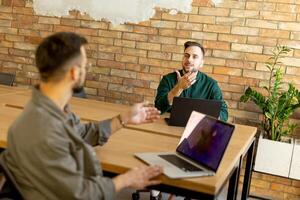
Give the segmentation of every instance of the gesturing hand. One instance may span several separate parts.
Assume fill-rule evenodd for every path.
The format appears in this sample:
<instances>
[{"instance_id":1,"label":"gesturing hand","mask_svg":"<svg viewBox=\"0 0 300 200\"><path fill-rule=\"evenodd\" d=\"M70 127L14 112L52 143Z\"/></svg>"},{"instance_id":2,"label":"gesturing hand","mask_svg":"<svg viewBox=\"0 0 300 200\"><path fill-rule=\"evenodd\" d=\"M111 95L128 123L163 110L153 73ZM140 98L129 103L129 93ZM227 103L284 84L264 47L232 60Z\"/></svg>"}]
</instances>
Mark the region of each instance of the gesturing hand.
<instances>
[{"instance_id":1,"label":"gesturing hand","mask_svg":"<svg viewBox=\"0 0 300 200\"><path fill-rule=\"evenodd\" d=\"M180 74L178 70L174 71L177 73L177 79L178 83L177 83L179 88L184 90L185 89L189 88L194 82L195 82L197 73L195 72L189 72L185 74L182 77Z\"/></svg>"},{"instance_id":2,"label":"gesturing hand","mask_svg":"<svg viewBox=\"0 0 300 200\"><path fill-rule=\"evenodd\" d=\"M153 180L153 178L157 177L159 175L163 172L163 169L161 167L157 166L141 166L143 167L135 168L133 169L124 174L128 178L129 182L130 180L129 187L137 189L142 189L146 187L147 186L159 184L162 181L157 180Z\"/></svg>"},{"instance_id":3,"label":"gesturing hand","mask_svg":"<svg viewBox=\"0 0 300 200\"><path fill-rule=\"evenodd\" d=\"M139 103L134 105L133 105L128 112L121 114L121 117L124 123L125 122L127 124L137 124L148 123L156 121L160 116L160 111L155 108L147 103Z\"/></svg>"}]
</instances>

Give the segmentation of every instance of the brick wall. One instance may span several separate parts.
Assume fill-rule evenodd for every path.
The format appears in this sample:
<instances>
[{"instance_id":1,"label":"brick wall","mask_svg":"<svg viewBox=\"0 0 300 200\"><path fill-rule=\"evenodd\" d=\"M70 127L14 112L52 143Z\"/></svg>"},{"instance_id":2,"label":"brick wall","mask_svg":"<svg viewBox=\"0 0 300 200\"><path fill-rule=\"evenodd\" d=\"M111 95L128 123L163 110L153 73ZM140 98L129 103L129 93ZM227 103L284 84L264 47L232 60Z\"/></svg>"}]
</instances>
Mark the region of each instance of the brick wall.
<instances>
[{"instance_id":1,"label":"brick wall","mask_svg":"<svg viewBox=\"0 0 300 200\"><path fill-rule=\"evenodd\" d=\"M67 17L58 18L33 15L32 3L21 0L0 0L0 71L16 72L18 86L38 83L38 73L34 66L34 50L41 39L54 32L63 31L73 31L84 35L89 41L88 57L93 66L88 73L85 87L90 98L126 104L147 100L153 101L161 75L168 73L180 67L183 49L182 44L188 40L196 40L202 43L207 49L204 71L218 81L222 89L224 97L229 106L230 121L244 124L257 125L261 117L258 109L252 103L244 104L239 102L239 98L248 85L257 88L265 83L268 75L263 64L270 55L270 51L276 44L287 45L294 48L285 61L285 79L294 82L300 89L300 0L256 0L228 1L216 7L212 6L208 0L194 0L192 13L186 14L170 15L166 12L158 10L156 14L151 20L135 24L129 24L113 27L110 23L93 21L89 17L74 11ZM253 193L269 195L275 199L300 199L300 182L256 173L253 178L252 187ZM299 112L294 115L295 121L299 122L300 114Z\"/></svg>"}]
</instances>

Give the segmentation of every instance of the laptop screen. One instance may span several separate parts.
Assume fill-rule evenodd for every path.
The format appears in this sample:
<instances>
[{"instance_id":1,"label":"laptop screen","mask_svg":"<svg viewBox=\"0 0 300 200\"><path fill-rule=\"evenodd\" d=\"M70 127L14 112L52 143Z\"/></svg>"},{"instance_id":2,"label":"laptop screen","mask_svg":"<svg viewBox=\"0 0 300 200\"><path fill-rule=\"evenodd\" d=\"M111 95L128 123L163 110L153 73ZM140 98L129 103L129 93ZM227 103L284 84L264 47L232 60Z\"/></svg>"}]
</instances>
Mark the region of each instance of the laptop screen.
<instances>
[{"instance_id":1,"label":"laptop screen","mask_svg":"<svg viewBox=\"0 0 300 200\"><path fill-rule=\"evenodd\" d=\"M226 148L228 144L234 129L233 125L229 124L213 118L197 112L193 111L181 139L176 151L180 153L206 167L216 172L221 161Z\"/></svg>"}]
</instances>

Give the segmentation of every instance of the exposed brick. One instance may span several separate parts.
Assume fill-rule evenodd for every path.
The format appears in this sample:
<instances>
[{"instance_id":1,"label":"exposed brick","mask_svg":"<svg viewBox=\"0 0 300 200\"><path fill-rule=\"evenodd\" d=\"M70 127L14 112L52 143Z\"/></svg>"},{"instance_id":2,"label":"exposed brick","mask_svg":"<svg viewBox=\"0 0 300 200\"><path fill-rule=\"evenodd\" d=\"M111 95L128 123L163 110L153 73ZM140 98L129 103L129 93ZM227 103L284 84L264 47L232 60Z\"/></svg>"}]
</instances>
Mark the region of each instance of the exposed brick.
<instances>
[{"instance_id":1,"label":"exposed brick","mask_svg":"<svg viewBox=\"0 0 300 200\"><path fill-rule=\"evenodd\" d=\"M116 61L125 62L133 63L137 63L138 61L138 57L134 56L125 55L117 54L116 57Z\"/></svg>"},{"instance_id":2,"label":"exposed brick","mask_svg":"<svg viewBox=\"0 0 300 200\"><path fill-rule=\"evenodd\" d=\"M229 76L228 75L214 74L207 74L210 76L218 82L224 83L228 83L229 79Z\"/></svg>"},{"instance_id":3,"label":"exposed brick","mask_svg":"<svg viewBox=\"0 0 300 200\"><path fill-rule=\"evenodd\" d=\"M148 37L147 35L138 34L134 33L123 33L122 39L130 40L139 41L147 41Z\"/></svg>"},{"instance_id":4,"label":"exposed brick","mask_svg":"<svg viewBox=\"0 0 300 200\"><path fill-rule=\"evenodd\" d=\"M217 35L216 33L212 33L198 32L192 32L192 38L195 39L200 39L211 40L215 40L217 39Z\"/></svg>"},{"instance_id":5,"label":"exposed brick","mask_svg":"<svg viewBox=\"0 0 300 200\"><path fill-rule=\"evenodd\" d=\"M49 17L39 17L38 19L38 23L45 24L60 24L60 20L59 18Z\"/></svg>"},{"instance_id":6,"label":"exposed brick","mask_svg":"<svg viewBox=\"0 0 300 200\"><path fill-rule=\"evenodd\" d=\"M300 31L300 28L299 23L293 22L279 22L279 29L294 31Z\"/></svg>"},{"instance_id":7,"label":"exposed brick","mask_svg":"<svg viewBox=\"0 0 300 200\"><path fill-rule=\"evenodd\" d=\"M253 10L262 10L271 11L275 10L276 6L276 4L275 3L259 2L246 2L246 9Z\"/></svg>"},{"instance_id":8,"label":"exposed brick","mask_svg":"<svg viewBox=\"0 0 300 200\"><path fill-rule=\"evenodd\" d=\"M136 47L136 48L141 49L152 50L156 51L155 50L159 51L161 49L161 45L160 44L150 43L141 42L137 42Z\"/></svg>"},{"instance_id":9,"label":"exposed brick","mask_svg":"<svg viewBox=\"0 0 300 200\"><path fill-rule=\"evenodd\" d=\"M263 47L261 46L255 45L251 45L243 44L233 43L231 48L233 51L246 52L258 53L262 53Z\"/></svg>"},{"instance_id":10,"label":"exposed brick","mask_svg":"<svg viewBox=\"0 0 300 200\"><path fill-rule=\"evenodd\" d=\"M162 19L165 20L180 21L187 21L188 17L188 15L186 14L180 14L172 15L167 13L163 13L162 15Z\"/></svg>"},{"instance_id":11,"label":"exposed brick","mask_svg":"<svg viewBox=\"0 0 300 200\"><path fill-rule=\"evenodd\" d=\"M125 78L123 81L123 85L134 86L138 87L149 88L149 81L134 79Z\"/></svg>"},{"instance_id":12,"label":"exposed brick","mask_svg":"<svg viewBox=\"0 0 300 200\"><path fill-rule=\"evenodd\" d=\"M107 37L117 38L121 38L122 34L121 32L115 31L100 30L99 29L98 36ZM125 32L123 35L126 34Z\"/></svg>"},{"instance_id":13,"label":"exposed brick","mask_svg":"<svg viewBox=\"0 0 300 200\"><path fill-rule=\"evenodd\" d=\"M276 29L278 25L277 24L276 22L273 22L261 20L251 19L247 19L246 22L246 26L253 27L263 28Z\"/></svg>"},{"instance_id":14,"label":"exposed brick","mask_svg":"<svg viewBox=\"0 0 300 200\"><path fill-rule=\"evenodd\" d=\"M241 18L227 17L217 17L216 20L216 24L227 25L234 25L243 26L245 23L245 19Z\"/></svg>"},{"instance_id":15,"label":"exposed brick","mask_svg":"<svg viewBox=\"0 0 300 200\"><path fill-rule=\"evenodd\" d=\"M157 43L166 44L176 44L176 38L167 37L161 36L157 36L149 35L149 42Z\"/></svg>"},{"instance_id":16,"label":"exposed brick","mask_svg":"<svg viewBox=\"0 0 300 200\"><path fill-rule=\"evenodd\" d=\"M246 36L238 35L233 35L223 34L219 34L218 36L218 40L220 41L224 41L236 43L246 43L247 38Z\"/></svg>"},{"instance_id":17,"label":"exposed brick","mask_svg":"<svg viewBox=\"0 0 300 200\"><path fill-rule=\"evenodd\" d=\"M230 33L230 26L216 25L206 25L206 23L203 27L203 31L206 32L210 32L225 33Z\"/></svg>"},{"instance_id":18,"label":"exposed brick","mask_svg":"<svg viewBox=\"0 0 300 200\"><path fill-rule=\"evenodd\" d=\"M184 48L183 46L173 45L162 45L162 51L165 52L179 53L183 53Z\"/></svg>"},{"instance_id":19,"label":"exposed brick","mask_svg":"<svg viewBox=\"0 0 300 200\"><path fill-rule=\"evenodd\" d=\"M242 59L244 58L244 54L239 52L224 51L220 50L213 50L213 56L221 58L236 59Z\"/></svg>"},{"instance_id":20,"label":"exposed brick","mask_svg":"<svg viewBox=\"0 0 300 200\"><path fill-rule=\"evenodd\" d=\"M212 16L195 15L189 15L189 20L187 21L191 22L202 23L211 24L215 24L216 17Z\"/></svg>"},{"instance_id":21,"label":"exposed brick","mask_svg":"<svg viewBox=\"0 0 300 200\"><path fill-rule=\"evenodd\" d=\"M132 86L128 86L116 84L109 83L108 88L108 90L116 91L121 92L129 93L133 93L133 88Z\"/></svg>"},{"instance_id":22,"label":"exposed brick","mask_svg":"<svg viewBox=\"0 0 300 200\"><path fill-rule=\"evenodd\" d=\"M231 9L230 16L233 17L251 18L258 18L259 16L259 11L249 10L245 10Z\"/></svg>"},{"instance_id":23,"label":"exposed brick","mask_svg":"<svg viewBox=\"0 0 300 200\"><path fill-rule=\"evenodd\" d=\"M226 61L225 59L221 59L212 57L206 57L204 58L205 64L210 65L217 65L224 66L226 62ZM180 55L182 59L183 56L184 55Z\"/></svg>"},{"instance_id":24,"label":"exposed brick","mask_svg":"<svg viewBox=\"0 0 300 200\"><path fill-rule=\"evenodd\" d=\"M154 35L158 34L158 29L156 28L148 27L138 26L134 26L133 32L138 33L149 34Z\"/></svg>"},{"instance_id":25,"label":"exposed brick","mask_svg":"<svg viewBox=\"0 0 300 200\"><path fill-rule=\"evenodd\" d=\"M139 49L127 48L123 48L123 54L129 55L142 57L146 57L147 56L147 52L148 51Z\"/></svg>"},{"instance_id":26,"label":"exposed brick","mask_svg":"<svg viewBox=\"0 0 300 200\"><path fill-rule=\"evenodd\" d=\"M244 69L243 72L243 77L247 77L252 78L260 79L264 80L268 78L269 77L269 73L268 72L256 71L252 70L248 70Z\"/></svg>"},{"instance_id":27,"label":"exposed brick","mask_svg":"<svg viewBox=\"0 0 300 200\"><path fill-rule=\"evenodd\" d=\"M114 39L112 38L94 37L91 37L91 38L90 42L92 43L96 43L106 45L113 45ZM118 44L117 46L119 46Z\"/></svg>"},{"instance_id":28,"label":"exposed brick","mask_svg":"<svg viewBox=\"0 0 300 200\"><path fill-rule=\"evenodd\" d=\"M142 58L139 58L139 64L146 65L159 66L160 68L161 64L162 61L157 59Z\"/></svg>"},{"instance_id":29,"label":"exposed brick","mask_svg":"<svg viewBox=\"0 0 300 200\"><path fill-rule=\"evenodd\" d=\"M114 41L114 45L117 46L127 47L131 48L135 48L136 44L136 42L134 41L127 40L115 39Z\"/></svg>"},{"instance_id":30,"label":"exposed brick","mask_svg":"<svg viewBox=\"0 0 300 200\"><path fill-rule=\"evenodd\" d=\"M213 72L217 74L231 75L234 76L241 76L242 72L242 70L240 69L235 68L221 67L214 67L214 68Z\"/></svg>"},{"instance_id":31,"label":"exposed brick","mask_svg":"<svg viewBox=\"0 0 300 200\"><path fill-rule=\"evenodd\" d=\"M166 29L160 29L159 32L160 35L165 36L177 37L186 38L190 38L191 35L191 31L184 30L180 30Z\"/></svg>"},{"instance_id":32,"label":"exposed brick","mask_svg":"<svg viewBox=\"0 0 300 200\"><path fill-rule=\"evenodd\" d=\"M242 2L238 1L240 2L229 0L225 0L227 1L224 1L219 4L218 3L218 7L227 8L232 8L241 9L245 8L246 2Z\"/></svg>"},{"instance_id":33,"label":"exposed brick","mask_svg":"<svg viewBox=\"0 0 300 200\"><path fill-rule=\"evenodd\" d=\"M259 81L257 79L251 78L246 78L240 77L230 76L229 81L229 83L239 85L243 85L252 86L252 87L254 86L258 86Z\"/></svg>"},{"instance_id":34,"label":"exposed brick","mask_svg":"<svg viewBox=\"0 0 300 200\"><path fill-rule=\"evenodd\" d=\"M260 14L261 15L263 19L269 20L284 21L295 21L296 19L296 14L292 13L285 13L277 12L265 11L261 11Z\"/></svg>"},{"instance_id":35,"label":"exposed brick","mask_svg":"<svg viewBox=\"0 0 300 200\"><path fill-rule=\"evenodd\" d=\"M232 26L231 32L232 34L243 35L257 36L259 32L259 29L257 28L252 28L244 27L234 26L233 28Z\"/></svg>"},{"instance_id":36,"label":"exposed brick","mask_svg":"<svg viewBox=\"0 0 300 200\"><path fill-rule=\"evenodd\" d=\"M195 23L181 22L177 22L177 27L176 27L177 29L188 30L201 31L203 27L203 25L201 24Z\"/></svg>"},{"instance_id":37,"label":"exposed brick","mask_svg":"<svg viewBox=\"0 0 300 200\"><path fill-rule=\"evenodd\" d=\"M153 20L152 20L151 21L151 25L152 27L161 28L175 28L176 26L176 22L170 21Z\"/></svg>"},{"instance_id":38,"label":"exposed brick","mask_svg":"<svg viewBox=\"0 0 300 200\"><path fill-rule=\"evenodd\" d=\"M116 31L129 32L133 32L133 30L134 26L130 24L126 24L118 25L109 24L109 30Z\"/></svg>"},{"instance_id":39,"label":"exposed brick","mask_svg":"<svg viewBox=\"0 0 300 200\"><path fill-rule=\"evenodd\" d=\"M249 36L247 42L249 44L263 45L270 46L274 46L274 44L277 44L277 39L275 38L269 38L255 37Z\"/></svg>"},{"instance_id":40,"label":"exposed brick","mask_svg":"<svg viewBox=\"0 0 300 200\"><path fill-rule=\"evenodd\" d=\"M112 76L116 76L128 78L136 78L136 72L124 70L115 69L111 69L111 74Z\"/></svg>"},{"instance_id":41,"label":"exposed brick","mask_svg":"<svg viewBox=\"0 0 300 200\"><path fill-rule=\"evenodd\" d=\"M104 22L90 21L81 20L80 23L81 27L87 28L100 29L108 29L108 24ZM74 19L73 21L77 22L77 20L75 21Z\"/></svg>"},{"instance_id":42,"label":"exposed brick","mask_svg":"<svg viewBox=\"0 0 300 200\"><path fill-rule=\"evenodd\" d=\"M33 13L33 9L32 8L20 7L13 7L13 13L27 15L32 15Z\"/></svg>"},{"instance_id":43,"label":"exposed brick","mask_svg":"<svg viewBox=\"0 0 300 200\"><path fill-rule=\"evenodd\" d=\"M151 58L161 59L166 60L170 60L172 58L172 54L167 52L161 52L153 51L149 51L148 53L148 57Z\"/></svg>"},{"instance_id":44,"label":"exposed brick","mask_svg":"<svg viewBox=\"0 0 300 200\"><path fill-rule=\"evenodd\" d=\"M203 42L203 46L207 49L213 49L228 50L230 49L230 43L226 42L211 41L207 40Z\"/></svg>"},{"instance_id":45,"label":"exposed brick","mask_svg":"<svg viewBox=\"0 0 300 200\"><path fill-rule=\"evenodd\" d=\"M147 73L149 74L142 73L138 73L137 75L137 79L139 79L149 81L160 81L160 75L154 74Z\"/></svg>"},{"instance_id":46,"label":"exposed brick","mask_svg":"<svg viewBox=\"0 0 300 200\"><path fill-rule=\"evenodd\" d=\"M147 88L133 88L133 92L137 94L140 94L146 96L152 96L152 98L155 94L155 90L150 88L149 89Z\"/></svg>"},{"instance_id":47,"label":"exposed brick","mask_svg":"<svg viewBox=\"0 0 300 200\"><path fill-rule=\"evenodd\" d=\"M210 16L208 15L215 16L228 16L230 11L229 9L223 8L216 8L210 7L212 8L203 7L199 7L199 12L197 12L201 15Z\"/></svg>"}]
</instances>

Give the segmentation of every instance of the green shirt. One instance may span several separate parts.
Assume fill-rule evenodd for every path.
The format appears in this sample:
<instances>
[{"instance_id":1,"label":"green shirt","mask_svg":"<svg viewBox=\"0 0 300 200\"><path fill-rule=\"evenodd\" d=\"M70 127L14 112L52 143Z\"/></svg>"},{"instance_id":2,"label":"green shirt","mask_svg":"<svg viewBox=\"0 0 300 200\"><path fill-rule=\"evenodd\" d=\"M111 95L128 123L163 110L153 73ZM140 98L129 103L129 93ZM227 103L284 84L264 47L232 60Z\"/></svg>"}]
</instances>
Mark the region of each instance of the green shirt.
<instances>
[{"instance_id":1,"label":"green shirt","mask_svg":"<svg viewBox=\"0 0 300 200\"><path fill-rule=\"evenodd\" d=\"M216 81L202 72L198 72L195 83L190 87L186 89L181 93L180 97L197 98L208 99L221 100L223 101L220 114L220 119L227 122L228 116L227 105L223 99L221 91ZM157 95L155 101L155 107L163 113L171 110L171 106L168 101L167 97L169 92L177 83L177 75L175 71L163 77L158 87L157 91ZM180 72L182 75L182 70Z\"/></svg>"}]
</instances>

